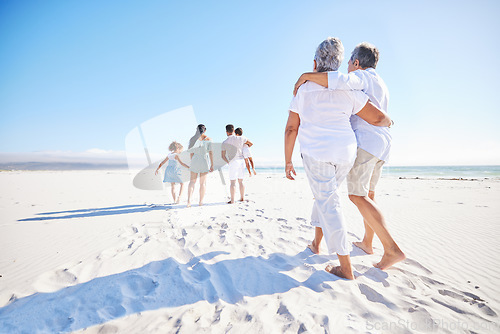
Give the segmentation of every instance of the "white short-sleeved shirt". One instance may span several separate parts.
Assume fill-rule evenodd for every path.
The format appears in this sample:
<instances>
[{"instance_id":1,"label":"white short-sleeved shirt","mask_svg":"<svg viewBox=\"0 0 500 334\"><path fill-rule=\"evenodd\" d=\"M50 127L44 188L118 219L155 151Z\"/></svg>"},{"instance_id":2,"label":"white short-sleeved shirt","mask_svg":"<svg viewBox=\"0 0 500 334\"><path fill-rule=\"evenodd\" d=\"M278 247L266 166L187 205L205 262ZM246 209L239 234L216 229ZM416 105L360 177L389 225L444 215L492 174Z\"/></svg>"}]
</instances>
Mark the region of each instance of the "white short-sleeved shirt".
<instances>
[{"instance_id":1,"label":"white short-sleeved shirt","mask_svg":"<svg viewBox=\"0 0 500 334\"><path fill-rule=\"evenodd\" d=\"M329 90L312 82L307 82L299 88L296 96L292 100L289 110L298 114L300 118L300 124L298 132L298 139L300 144L301 152L319 161L337 163L353 163L356 156L357 145L355 136L350 123L350 117L360 111L368 101L368 96L360 91Z\"/></svg>"},{"instance_id":2,"label":"white short-sleeved shirt","mask_svg":"<svg viewBox=\"0 0 500 334\"><path fill-rule=\"evenodd\" d=\"M226 151L226 156L228 160L239 159L244 159L243 154L242 152L244 143L247 142L247 138L244 136L237 136L233 134L234 135L228 136L228 137L222 144L222 150Z\"/></svg>"},{"instance_id":3,"label":"white short-sleeved shirt","mask_svg":"<svg viewBox=\"0 0 500 334\"><path fill-rule=\"evenodd\" d=\"M388 109L389 95L387 87L382 79L372 67L365 70L357 70L347 74L339 73L338 71L328 72L328 88L331 90L360 90L367 94L373 104L386 113ZM354 114L351 118L351 123L357 139L358 147L377 157L381 160L386 161L389 159L392 139L389 128L376 126L370 124Z\"/></svg>"}]
</instances>

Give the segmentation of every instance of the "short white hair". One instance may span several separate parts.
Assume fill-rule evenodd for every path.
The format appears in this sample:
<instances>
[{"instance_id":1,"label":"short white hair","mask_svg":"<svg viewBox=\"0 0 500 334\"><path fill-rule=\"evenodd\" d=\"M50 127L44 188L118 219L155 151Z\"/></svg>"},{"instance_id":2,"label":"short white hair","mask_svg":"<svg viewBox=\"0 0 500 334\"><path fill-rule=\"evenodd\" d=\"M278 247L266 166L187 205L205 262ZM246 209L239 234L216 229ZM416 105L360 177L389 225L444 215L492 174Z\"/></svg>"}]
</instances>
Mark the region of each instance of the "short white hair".
<instances>
[{"instance_id":1,"label":"short white hair","mask_svg":"<svg viewBox=\"0 0 500 334\"><path fill-rule=\"evenodd\" d=\"M379 50L373 45L364 41L363 43L358 44L352 52L350 60L352 64L357 58L361 68L368 68L370 67L375 69L379 59Z\"/></svg>"},{"instance_id":2,"label":"short white hair","mask_svg":"<svg viewBox=\"0 0 500 334\"><path fill-rule=\"evenodd\" d=\"M319 72L335 71L339 69L340 66L343 59L344 52L344 48L339 38L333 37L329 37L325 40L317 47L314 59L316 62L316 70Z\"/></svg>"}]
</instances>

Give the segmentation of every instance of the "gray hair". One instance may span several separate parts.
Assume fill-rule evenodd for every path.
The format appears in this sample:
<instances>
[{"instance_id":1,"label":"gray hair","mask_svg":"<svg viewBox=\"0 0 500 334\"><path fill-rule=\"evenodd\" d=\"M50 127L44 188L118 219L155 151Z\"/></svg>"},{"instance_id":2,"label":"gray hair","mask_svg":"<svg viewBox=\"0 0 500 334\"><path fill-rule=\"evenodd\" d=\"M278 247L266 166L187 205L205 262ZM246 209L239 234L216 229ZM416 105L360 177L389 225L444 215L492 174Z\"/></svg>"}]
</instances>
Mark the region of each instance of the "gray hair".
<instances>
[{"instance_id":1,"label":"gray hair","mask_svg":"<svg viewBox=\"0 0 500 334\"><path fill-rule=\"evenodd\" d=\"M376 68L379 58L379 51L374 45L364 42L357 45L352 52L350 60L352 64L357 59L361 68Z\"/></svg>"},{"instance_id":2,"label":"gray hair","mask_svg":"<svg viewBox=\"0 0 500 334\"><path fill-rule=\"evenodd\" d=\"M343 59L344 48L340 39L334 37L330 37L325 40L317 47L314 59L316 62L316 70L319 72L336 71L340 66Z\"/></svg>"}]
</instances>

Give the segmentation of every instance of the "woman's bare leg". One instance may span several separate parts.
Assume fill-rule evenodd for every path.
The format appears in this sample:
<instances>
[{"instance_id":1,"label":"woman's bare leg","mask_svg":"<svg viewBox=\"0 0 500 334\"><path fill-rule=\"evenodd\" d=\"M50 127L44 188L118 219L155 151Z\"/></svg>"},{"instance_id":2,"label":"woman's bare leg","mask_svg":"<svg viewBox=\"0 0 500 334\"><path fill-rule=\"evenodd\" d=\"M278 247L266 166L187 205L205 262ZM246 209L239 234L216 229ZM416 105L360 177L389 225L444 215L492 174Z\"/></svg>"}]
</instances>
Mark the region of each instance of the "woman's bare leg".
<instances>
[{"instance_id":1,"label":"woman's bare leg","mask_svg":"<svg viewBox=\"0 0 500 334\"><path fill-rule=\"evenodd\" d=\"M306 246L315 254L319 254L319 248L321 241L323 237L323 232L321 228L319 227L315 227L315 236L313 241L310 245Z\"/></svg>"},{"instance_id":2,"label":"woman's bare leg","mask_svg":"<svg viewBox=\"0 0 500 334\"><path fill-rule=\"evenodd\" d=\"M352 267L349 255L338 255L339 263L340 261L340 266L338 266L328 265L325 269L326 271L339 277L347 279L352 280L355 278L352 270Z\"/></svg>"},{"instance_id":3,"label":"woman's bare leg","mask_svg":"<svg viewBox=\"0 0 500 334\"><path fill-rule=\"evenodd\" d=\"M180 187L179 194L177 198L177 201L174 203L178 204L180 201L180 199L182 195L184 187L184 183L180 183Z\"/></svg>"},{"instance_id":4,"label":"woman's bare leg","mask_svg":"<svg viewBox=\"0 0 500 334\"><path fill-rule=\"evenodd\" d=\"M206 190L206 179L208 172L206 173L200 173L200 198L199 205L201 206L203 205L203 201Z\"/></svg>"},{"instance_id":5,"label":"woman's bare leg","mask_svg":"<svg viewBox=\"0 0 500 334\"><path fill-rule=\"evenodd\" d=\"M194 189L198 173L191 172L191 177L190 182L188 188L188 196L187 207L190 207L191 205L191 199Z\"/></svg>"}]
</instances>

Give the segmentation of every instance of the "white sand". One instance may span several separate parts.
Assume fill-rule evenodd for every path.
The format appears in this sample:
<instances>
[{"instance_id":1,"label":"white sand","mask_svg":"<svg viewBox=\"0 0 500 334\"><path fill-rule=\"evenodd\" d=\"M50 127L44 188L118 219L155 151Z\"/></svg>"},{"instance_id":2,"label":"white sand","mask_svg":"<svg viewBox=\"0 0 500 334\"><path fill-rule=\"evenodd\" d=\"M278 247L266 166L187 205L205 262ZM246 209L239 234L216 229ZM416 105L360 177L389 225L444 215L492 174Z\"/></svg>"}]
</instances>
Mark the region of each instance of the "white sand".
<instances>
[{"instance_id":1,"label":"white sand","mask_svg":"<svg viewBox=\"0 0 500 334\"><path fill-rule=\"evenodd\" d=\"M372 267L382 254L382 247L377 242L374 255L366 255L356 247L351 253L357 279L352 281L341 280L323 270L327 263L338 263L334 255L313 255L306 247L314 232L308 221L313 200L304 173L293 183L281 175L263 174L246 180L249 202L226 206L226 191L216 174L210 174L206 206L187 209L185 205L171 206L169 192L140 191L133 188L127 172L74 171L70 172L0 172L0 333L80 331L87 333L163 333L176 332L289 333L430 332L499 332L500 295L498 291L500 273L499 210L500 181L399 180L395 178L383 178L379 186L377 200L385 213L392 234L409 259L383 272ZM347 199L343 188L345 214L350 225L349 238L354 241L363 235L362 218Z\"/></svg>"}]
</instances>

